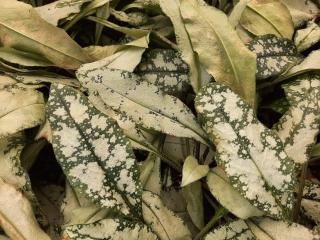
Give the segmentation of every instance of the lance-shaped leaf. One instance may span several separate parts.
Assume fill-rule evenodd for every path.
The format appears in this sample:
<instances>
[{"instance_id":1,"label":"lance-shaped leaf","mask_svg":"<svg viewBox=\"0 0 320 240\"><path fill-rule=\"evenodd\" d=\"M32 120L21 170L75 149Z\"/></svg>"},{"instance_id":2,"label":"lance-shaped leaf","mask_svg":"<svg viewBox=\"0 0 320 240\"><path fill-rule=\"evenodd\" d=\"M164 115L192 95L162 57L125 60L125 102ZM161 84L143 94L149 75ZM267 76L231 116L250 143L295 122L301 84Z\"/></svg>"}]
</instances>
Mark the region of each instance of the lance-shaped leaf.
<instances>
[{"instance_id":1,"label":"lance-shaped leaf","mask_svg":"<svg viewBox=\"0 0 320 240\"><path fill-rule=\"evenodd\" d=\"M306 27L306 28L298 30L295 35L294 40L295 45L296 45L298 50L301 52L309 48L315 44L320 41L320 29L319 25L312 21L309 21Z\"/></svg>"},{"instance_id":2,"label":"lance-shaped leaf","mask_svg":"<svg viewBox=\"0 0 320 240\"><path fill-rule=\"evenodd\" d=\"M296 65L301 59L294 44L290 40L282 38L279 38L274 35L268 34L269 35L260 36L255 38L247 45L250 50L257 54L257 64L256 77L260 80L279 75L290 67Z\"/></svg>"},{"instance_id":3,"label":"lance-shaped leaf","mask_svg":"<svg viewBox=\"0 0 320 240\"><path fill-rule=\"evenodd\" d=\"M320 223L320 185L316 183L308 182L307 182L304 188L303 193L303 197L301 203L302 210L304 214L305 215L309 218L311 219L318 224Z\"/></svg>"},{"instance_id":4,"label":"lance-shaped leaf","mask_svg":"<svg viewBox=\"0 0 320 240\"><path fill-rule=\"evenodd\" d=\"M203 177L205 177L209 171L209 166L207 165L201 165L199 164L197 159L193 156L191 155L186 158L183 166L182 175L181 187L183 187L200 179Z\"/></svg>"},{"instance_id":5,"label":"lance-shaped leaf","mask_svg":"<svg viewBox=\"0 0 320 240\"><path fill-rule=\"evenodd\" d=\"M290 13L286 6L282 2L278 0L254 0L248 3L242 15L240 20L240 24L247 30L255 35L273 34L279 37L282 37L290 39L292 38L294 32L294 28Z\"/></svg>"},{"instance_id":6,"label":"lance-shaped leaf","mask_svg":"<svg viewBox=\"0 0 320 240\"><path fill-rule=\"evenodd\" d=\"M70 15L72 14L79 13L81 9L81 7L84 3L92 1L93 0L59 0L48 4L35 8L36 12L45 20L55 26L57 26L59 21L60 20L66 18Z\"/></svg>"},{"instance_id":7,"label":"lance-shaped leaf","mask_svg":"<svg viewBox=\"0 0 320 240\"><path fill-rule=\"evenodd\" d=\"M191 240L191 234L187 227L184 224L181 219L177 216L164 205L161 200L159 196L147 191L143 192L143 203L142 207L143 211L143 216L145 221L150 227L159 237L162 240L178 239Z\"/></svg>"},{"instance_id":8,"label":"lance-shaped leaf","mask_svg":"<svg viewBox=\"0 0 320 240\"><path fill-rule=\"evenodd\" d=\"M122 22L124 22L136 27L144 24L148 23L148 15L145 13L140 12L136 12L126 13L122 11L118 11L112 8L110 8L110 15L114 16L116 19Z\"/></svg>"},{"instance_id":9,"label":"lance-shaped leaf","mask_svg":"<svg viewBox=\"0 0 320 240\"><path fill-rule=\"evenodd\" d=\"M31 6L20 1L3 0L1 1L0 18L0 41L4 47L10 47L19 50L37 54L44 57L57 66L63 68L72 69L76 69L83 63L90 61L90 59L83 51L80 46L69 37L66 32L48 23L39 16Z\"/></svg>"},{"instance_id":10,"label":"lance-shaped leaf","mask_svg":"<svg viewBox=\"0 0 320 240\"><path fill-rule=\"evenodd\" d=\"M252 108L228 87L215 83L211 83L202 88L195 100L196 109L203 123L204 128L208 133L217 149L216 161L224 167L225 171L228 176L233 187L239 192L255 206L269 214L275 217L289 216L288 215L293 206L293 193L295 182L294 162L285 153L283 144L275 132L267 128L257 120Z\"/></svg>"},{"instance_id":11,"label":"lance-shaped leaf","mask_svg":"<svg viewBox=\"0 0 320 240\"><path fill-rule=\"evenodd\" d=\"M170 19L174 27L176 38L177 43L181 54L181 58L189 65L190 69L190 76L189 81L193 88L194 92L198 92L201 87L201 84L199 74L199 66L197 57L193 49L191 41L183 21L180 11L180 0L160 0L159 3L162 10Z\"/></svg>"},{"instance_id":12,"label":"lance-shaped leaf","mask_svg":"<svg viewBox=\"0 0 320 240\"><path fill-rule=\"evenodd\" d=\"M40 228L34 215L29 201L23 196L21 192L17 191L14 187L6 183L0 178L0 226L11 239L24 240L50 240L49 236Z\"/></svg>"},{"instance_id":13,"label":"lance-shaped leaf","mask_svg":"<svg viewBox=\"0 0 320 240\"><path fill-rule=\"evenodd\" d=\"M4 137L17 132L23 130L27 128L31 128L41 124L44 120L45 116L45 108L44 101L42 93L32 89L27 89L14 86L9 86L0 90L0 102L5 103L0 106L0 138Z\"/></svg>"},{"instance_id":14,"label":"lance-shaped leaf","mask_svg":"<svg viewBox=\"0 0 320 240\"><path fill-rule=\"evenodd\" d=\"M141 208L141 187L139 181L139 173L133 152L128 140L124 135L119 127L112 119L101 113L90 104L84 95L70 87L59 85L52 85L48 105L47 113L53 135L52 143L55 154L64 172L73 186L80 189L92 201L104 207L116 207L126 213L132 210L139 215Z\"/></svg>"},{"instance_id":15,"label":"lance-shaped leaf","mask_svg":"<svg viewBox=\"0 0 320 240\"><path fill-rule=\"evenodd\" d=\"M286 154L297 163L302 164L308 161L310 156L313 145L319 132L320 122L320 79L319 75L314 75L304 74L288 84L283 85L286 95L286 97L290 104L288 111L283 115L279 122L274 125L273 129L277 131L278 135L284 144Z\"/></svg>"},{"instance_id":16,"label":"lance-shaped leaf","mask_svg":"<svg viewBox=\"0 0 320 240\"><path fill-rule=\"evenodd\" d=\"M170 49L153 49L145 53L140 63L135 71L141 78L155 85L165 93L171 95L180 97L187 92L190 86L189 79L189 72L188 65L184 62L182 60L179 53L177 51Z\"/></svg>"},{"instance_id":17,"label":"lance-shaped leaf","mask_svg":"<svg viewBox=\"0 0 320 240\"><path fill-rule=\"evenodd\" d=\"M166 133L172 135L183 137L194 138L202 142L206 143L206 134L197 123L195 118L191 111L178 99L172 96L164 94L158 87L148 82L142 80L136 75L132 73L115 69L110 69L106 67L84 71L81 67L77 72L77 76L83 85L92 91L97 91L104 102L113 109L129 116L137 123L145 127Z\"/></svg>"},{"instance_id":18,"label":"lance-shaped leaf","mask_svg":"<svg viewBox=\"0 0 320 240\"><path fill-rule=\"evenodd\" d=\"M264 239L273 240L318 240L320 236L307 228L301 225L294 223L290 223L282 221L276 221L269 218L256 218L248 221L238 220L230 223L208 234L205 238L205 240L236 240L240 239L253 240L260 240Z\"/></svg>"},{"instance_id":19,"label":"lance-shaped leaf","mask_svg":"<svg viewBox=\"0 0 320 240\"><path fill-rule=\"evenodd\" d=\"M121 240L125 239L136 240L144 239L153 240L157 240L159 239L147 226L142 223L128 221L130 220L113 218L114 219L104 219L94 223L69 226L65 229L64 234L64 239L67 240L77 239L78 240L104 240L108 239Z\"/></svg>"},{"instance_id":20,"label":"lance-shaped leaf","mask_svg":"<svg viewBox=\"0 0 320 240\"><path fill-rule=\"evenodd\" d=\"M183 0L181 3L181 12L194 49L198 53L200 62L204 67L215 79L218 82L226 84L239 94L249 103L253 106L255 101L255 82L256 60L255 54L248 50L242 42L234 29L228 21L227 16L221 11L210 6L204 5L196 0Z\"/></svg>"},{"instance_id":21,"label":"lance-shaped leaf","mask_svg":"<svg viewBox=\"0 0 320 240\"><path fill-rule=\"evenodd\" d=\"M148 157L147 158L143 163L141 167L141 171L140 179L143 185L144 190L146 190L159 195L161 194L161 167L160 169L161 163L161 158L157 156L157 155L153 153L149 153ZM141 174L144 173L143 175Z\"/></svg>"},{"instance_id":22,"label":"lance-shaped leaf","mask_svg":"<svg viewBox=\"0 0 320 240\"><path fill-rule=\"evenodd\" d=\"M236 216L242 219L246 219L250 217L259 216L265 215L264 213L255 207L236 190L231 185L229 181L228 177L221 168L217 167L208 172L207 181L210 191L215 198L227 209Z\"/></svg>"}]
</instances>

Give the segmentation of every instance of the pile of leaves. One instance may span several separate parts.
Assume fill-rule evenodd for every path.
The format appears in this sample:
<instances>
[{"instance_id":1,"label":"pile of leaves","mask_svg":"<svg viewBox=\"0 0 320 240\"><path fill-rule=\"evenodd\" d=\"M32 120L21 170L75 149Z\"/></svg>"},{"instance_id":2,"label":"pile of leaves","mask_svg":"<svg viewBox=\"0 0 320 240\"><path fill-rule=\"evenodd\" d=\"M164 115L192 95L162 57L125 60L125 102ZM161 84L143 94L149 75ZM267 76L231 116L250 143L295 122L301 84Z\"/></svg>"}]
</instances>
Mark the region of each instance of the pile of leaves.
<instances>
[{"instance_id":1,"label":"pile of leaves","mask_svg":"<svg viewBox=\"0 0 320 240\"><path fill-rule=\"evenodd\" d=\"M319 1L297 0L138 0L62 0L56 1L28 0L1 0L0 17L0 239L25 240L98 240L102 239L217 240L231 239L266 240L311 240L320 239L318 224L320 220L320 144L317 139L320 127L320 52Z\"/></svg>"}]
</instances>

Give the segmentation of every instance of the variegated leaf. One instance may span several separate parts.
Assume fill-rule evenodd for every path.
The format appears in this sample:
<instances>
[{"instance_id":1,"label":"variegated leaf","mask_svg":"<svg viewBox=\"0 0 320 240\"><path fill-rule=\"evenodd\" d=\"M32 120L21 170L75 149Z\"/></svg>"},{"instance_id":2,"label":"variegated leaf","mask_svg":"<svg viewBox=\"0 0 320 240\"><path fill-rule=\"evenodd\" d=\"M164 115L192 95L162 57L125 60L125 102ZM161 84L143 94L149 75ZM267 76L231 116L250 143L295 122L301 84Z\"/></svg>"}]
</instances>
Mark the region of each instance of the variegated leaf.
<instances>
[{"instance_id":1,"label":"variegated leaf","mask_svg":"<svg viewBox=\"0 0 320 240\"><path fill-rule=\"evenodd\" d=\"M153 240L160 240L146 225L138 222L132 222L125 219L120 219L114 218L112 219L104 219L97 222L92 223L88 224L82 224L70 226L67 227L64 232L64 240L71 240L75 239L80 240L121 240L125 239L136 240L144 239Z\"/></svg>"},{"instance_id":2,"label":"variegated leaf","mask_svg":"<svg viewBox=\"0 0 320 240\"><path fill-rule=\"evenodd\" d=\"M139 172L134 155L128 140L123 134L121 130L118 126L112 119L101 113L92 106L84 95L70 87L59 85L52 85L51 87L47 113L53 135L53 139L52 143L55 154L60 164L73 187L77 187L93 201L103 207L115 207L122 210L125 213L134 212L139 215L141 211L141 188L139 180Z\"/></svg>"},{"instance_id":3,"label":"variegated leaf","mask_svg":"<svg viewBox=\"0 0 320 240\"><path fill-rule=\"evenodd\" d=\"M209 171L209 166L207 165L200 165L195 157L191 155L190 155L185 159L184 163L182 173L181 187L184 187L206 176Z\"/></svg>"},{"instance_id":4,"label":"variegated leaf","mask_svg":"<svg viewBox=\"0 0 320 240\"><path fill-rule=\"evenodd\" d=\"M180 12L180 0L160 0L159 3L162 10L170 19L174 27L174 32L176 36L176 40L181 53L181 57L188 65L190 70L189 73L189 79L188 77L190 83L193 88L194 92L198 92L201 87L201 83L199 75L199 67L198 58L195 53L193 49L191 41L186 28L184 24L183 19Z\"/></svg>"},{"instance_id":5,"label":"variegated leaf","mask_svg":"<svg viewBox=\"0 0 320 240\"><path fill-rule=\"evenodd\" d=\"M286 6L278 0L254 0L248 3L242 15L240 20L240 24L246 29L253 34L258 36L268 34L273 34L279 37L282 37L290 39L292 38L294 31L294 26L291 17L290 13Z\"/></svg>"},{"instance_id":6,"label":"variegated leaf","mask_svg":"<svg viewBox=\"0 0 320 240\"><path fill-rule=\"evenodd\" d=\"M184 22L192 43L193 48L198 54L200 62L204 67L214 78L218 82L225 84L229 86L246 100L251 106L255 106L255 84L256 58L255 54L248 50L242 42L234 29L228 21L227 16L221 11L213 7L204 4L204 1L192 0L182 0L180 9Z\"/></svg>"},{"instance_id":7,"label":"variegated leaf","mask_svg":"<svg viewBox=\"0 0 320 240\"><path fill-rule=\"evenodd\" d=\"M290 40L282 38L279 38L274 35L269 34L269 35L260 36L255 38L247 45L250 50L257 54L257 66L256 75L257 79L261 80L278 75L285 71L289 68L297 64L301 59L294 44Z\"/></svg>"},{"instance_id":8,"label":"variegated leaf","mask_svg":"<svg viewBox=\"0 0 320 240\"><path fill-rule=\"evenodd\" d=\"M318 224L320 223L320 185L316 183L308 182L306 182L303 192L303 197L301 203L302 210L304 214L305 215L312 220Z\"/></svg>"},{"instance_id":9,"label":"variegated leaf","mask_svg":"<svg viewBox=\"0 0 320 240\"><path fill-rule=\"evenodd\" d=\"M0 226L11 239L20 240L50 240L49 236L41 229L34 215L30 202L24 197L22 193L18 191L11 185L4 182L0 177Z\"/></svg>"},{"instance_id":10,"label":"variegated leaf","mask_svg":"<svg viewBox=\"0 0 320 240\"><path fill-rule=\"evenodd\" d=\"M171 95L179 97L183 96L183 94L187 92L190 87L189 78L189 72L188 65L184 62L182 60L179 53L177 51L170 49L153 49L146 52L143 56L141 63L137 67L135 71L142 79L147 81L155 85L165 93Z\"/></svg>"},{"instance_id":11,"label":"variegated leaf","mask_svg":"<svg viewBox=\"0 0 320 240\"><path fill-rule=\"evenodd\" d=\"M35 8L36 12L45 20L55 26L57 26L59 21L60 20L66 18L70 15L72 14L79 13L81 9L81 7L84 3L92 1L93 0L58 0L48 4Z\"/></svg>"},{"instance_id":12,"label":"variegated leaf","mask_svg":"<svg viewBox=\"0 0 320 240\"><path fill-rule=\"evenodd\" d=\"M316 240L320 239L320 236L303 226L295 223L290 223L282 221L276 221L269 218L256 218L248 221L238 220L230 223L208 234L205 238L205 240L258 240L298 240Z\"/></svg>"},{"instance_id":13,"label":"variegated leaf","mask_svg":"<svg viewBox=\"0 0 320 240\"><path fill-rule=\"evenodd\" d=\"M285 153L283 144L277 134L260 123L255 116L252 108L228 87L215 83L211 83L202 88L195 100L195 105L204 127L215 144L217 149L216 161L224 167L227 174L233 187L239 192L255 206L272 216L280 218L288 216L293 206L293 194L295 182L294 163Z\"/></svg>"},{"instance_id":14,"label":"variegated leaf","mask_svg":"<svg viewBox=\"0 0 320 240\"><path fill-rule=\"evenodd\" d=\"M162 240L178 239L191 240L191 234L187 227L184 224L181 219L168 209L164 205L159 197L159 196L147 191L143 192L143 203L142 207L143 211L143 217L145 221L150 227L159 237Z\"/></svg>"},{"instance_id":15,"label":"variegated leaf","mask_svg":"<svg viewBox=\"0 0 320 240\"><path fill-rule=\"evenodd\" d=\"M294 40L294 42L297 47L298 51L302 52L303 51L309 48L315 44L320 41L320 28L318 24L312 21L309 21L306 27L306 28L298 30L295 35Z\"/></svg>"},{"instance_id":16,"label":"variegated leaf","mask_svg":"<svg viewBox=\"0 0 320 240\"><path fill-rule=\"evenodd\" d=\"M45 116L45 106L43 97L42 93L32 89L27 89L19 87L13 86L9 86L0 90L0 102L5 103L0 106L0 138L16 133L27 128L31 128L39 125L44 122Z\"/></svg>"},{"instance_id":17,"label":"variegated leaf","mask_svg":"<svg viewBox=\"0 0 320 240\"><path fill-rule=\"evenodd\" d=\"M299 164L303 164L309 160L313 144L315 143L316 137L318 135L320 126L320 76L312 74L305 74L300 76L294 81L283 85L286 95L286 97L290 104L288 111L283 115L279 122L274 125L273 129L277 131L278 135L284 144L287 155Z\"/></svg>"},{"instance_id":18,"label":"variegated leaf","mask_svg":"<svg viewBox=\"0 0 320 240\"><path fill-rule=\"evenodd\" d=\"M216 167L209 172L207 176L207 182L211 193L220 203L223 206L236 216L241 219L245 219L256 216L261 216L265 214L255 207L236 190L231 185L229 181L228 177L225 173L220 167Z\"/></svg>"},{"instance_id":19,"label":"variegated leaf","mask_svg":"<svg viewBox=\"0 0 320 240\"><path fill-rule=\"evenodd\" d=\"M197 123L195 118L191 111L178 99L172 96L164 94L157 86L142 80L136 75L132 73L115 69L110 69L106 67L101 68L95 68L85 71L81 67L77 72L77 76L83 85L92 91L97 91L104 102L114 110L118 111L123 114L127 115L143 127L152 129L176 136L183 137L193 138L206 144L206 134Z\"/></svg>"}]
</instances>

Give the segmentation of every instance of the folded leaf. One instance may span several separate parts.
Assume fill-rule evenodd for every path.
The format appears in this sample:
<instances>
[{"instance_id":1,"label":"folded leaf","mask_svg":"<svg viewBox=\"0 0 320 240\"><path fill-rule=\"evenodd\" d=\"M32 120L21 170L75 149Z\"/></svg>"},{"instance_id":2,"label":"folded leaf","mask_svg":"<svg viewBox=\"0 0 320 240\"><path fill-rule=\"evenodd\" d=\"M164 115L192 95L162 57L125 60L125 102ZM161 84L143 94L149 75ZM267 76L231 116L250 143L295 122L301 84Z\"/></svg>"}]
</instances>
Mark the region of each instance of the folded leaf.
<instances>
[{"instance_id":1,"label":"folded leaf","mask_svg":"<svg viewBox=\"0 0 320 240\"><path fill-rule=\"evenodd\" d=\"M282 85L285 91L287 100L289 101L290 106L287 112L282 117L273 127L277 132L285 147L285 151L289 157L293 159L297 164L302 164L308 161L310 157L313 144L315 143L317 135L318 135L320 126L320 75L305 75L299 76L296 80L284 85Z\"/></svg>"},{"instance_id":2,"label":"folded leaf","mask_svg":"<svg viewBox=\"0 0 320 240\"><path fill-rule=\"evenodd\" d=\"M209 171L209 169L208 165L200 165L199 166L198 161L194 156L191 155L186 158L183 166L182 175L181 187L187 186L188 185L206 176Z\"/></svg>"},{"instance_id":3,"label":"folded leaf","mask_svg":"<svg viewBox=\"0 0 320 240\"><path fill-rule=\"evenodd\" d=\"M265 214L255 207L236 190L231 185L229 181L227 176L221 168L217 167L208 173L207 177L207 181L209 189L212 194L220 203L223 206L236 216L241 219L245 219L256 216L261 216Z\"/></svg>"},{"instance_id":4,"label":"folded leaf","mask_svg":"<svg viewBox=\"0 0 320 240\"><path fill-rule=\"evenodd\" d=\"M187 227L184 224L181 219L168 209L164 205L159 197L159 196L147 191L143 192L143 203L142 207L143 211L143 217L145 221L150 227L158 236L162 240L179 240L177 239L191 240L191 234Z\"/></svg>"},{"instance_id":5,"label":"folded leaf","mask_svg":"<svg viewBox=\"0 0 320 240\"><path fill-rule=\"evenodd\" d=\"M93 0L59 0L48 4L35 8L36 12L45 20L55 26L57 26L59 21L60 20L66 18L70 15L72 14L79 13L81 9L81 7L84 3L92 1Z\"/></svg>"},{"instance_id":6,"label":"folded leaf","mask_svg":"<svg viewBox=\"0 0 320 240\"><path fill-rule=\"evenodd\" d=\"M320 41L320 28L318 24L313 22L314 21L309 21L306 28L298 30L295 35L294 40L295 45L296 45L298 50L301 52L309 48L315 44Z\"/></svg>"},{"instance_id":7,"label":"folded leaf","mask_svg":"<svg viewBox=\"0 0 320 240\"><path fill-rule=\"evenodd\" d=\"M141 223L136 222L132 222L128 220L124 219L119 219L116 218L112 219L104 219L94 223L88 224L84 224L69 226L65 229L64 235L64 239L67 240L77 239L78 240L103 240L107 239L120 240L126 239L135 240L145 239L152 240L158 240L159 238L145 225Z\"/></svg>"},{"instance_id":8,"label":"folded leaf","mask_svg":"<svg viewBox=\"0 0 320 240\"><path fill-rule=\"evenodd\" d=\"M159 2L162 10L170 19L174 27L177 42L181 55L182 59L189 65L190 72L190 76L189 81L193 88L194 92L199 92L197 91L201 88L201 84L199 75L199 71L198 60L193 49L191 41L183 21L180 11L180 0L160 0Z\"/></svg>"},{"instance_id":9,"label":"folded leaf","mask_svg":"<svg viewBox=\"0 0 320 240\"><path fill-rule=\"evenodd\" d=\"M202 142L206 143L206 135L197 123L193 114L180 100L172 96L164 94L159 88L152 84L141 80L137 75L124 71L104 67L100 68L94 68L90 70L83 70L81 67L77 72L77 78L81 81L82 85L92 91L97 91L104 102L114 110L126 115L133 119L137 123L145 127L166 133L172 135L183 137L194 138Z\"/></svg>"},{"instance_id":10,"label":"folded leaf","mask_svg":"<svg viewBox=\"0 0 320 240\"><path fill-rule=\"evenodd\" d=\"M247 102L253 106L255 101L255 82L256 60L255 54L248 50L242 42L234 29L228 21L227 16L221 11L209 6L202 4L196 0L183 0L181 3L181 13L183 18L192 43L193 49L198 53L200 62L205 68L214 78L218 82L226 84L243 97Z\"/></svg>"},{"instance_id":11,"label":"folded leaf","mask_svg":"<svg viewBox=\"0 0 320 240\"><path fill-rule=\"evenodd\" d=\"M294 44L290 40L282 38L279 38L274 35L267 34L269 35L260 36L255 38L249 43L247 45L250 50L257 54L257 64L256 77L260 80L265 79L271 77L277 76L285 71L289 68L297 64L301 59Z\"/></svg>"},{"instance_id":12,"label":"folded leaf","mask_svg":"<svg viewBox=\"0 0 320 240\"><path fill-rule=\"evenodd\" d=\"M0 178L0 226L11 239L20 240L50 240L49 236L40 228L33 213L32 208L28 200L18 191L12 186L6 183Z\"/></svg>"},{"instance_id":13,"label":"folded leaf","mask_svg":"<svg viewBox=\"0 0 320 240\"><path fill-rule=\"evenodd\" d=\"M90 58L84 53L79 45L75 42L61 29L57 28L43 20L31 6L19 1L3 0L1 2L0 17L0 41L4 47L9 47L39 55L44 57L59 67L69 69L77 69L82 63L89 62Z\"/></svg>"},{"instance_id":14,"label":"folded leaf","mask_svg":"<svg viewBox=\"0 0 320 240\"><path fill-rule=\"evenodd\" d=\"M47 114L53 134L53 139L52 143L55 154L64 172L68 178L72 186L79 188L91 201L96 203L103 207L115 207L125 213L132 211L136 214L139 214L141 210L141 187L139 181L139 173L133 152L128 140L123 134L121 130L115 122L110 118L102 114L91 105L84 95L70 87L59 85L52 85L49 98Z\"/></svg>"},{"instance_id":15,"label":"folded leaf","mask_svg":"<svg viewBox=\"0 0 320 240\"><path fill-rule=\"evenodd\" d=\"M228 87L218 84L212 83L205 86L198 94L195 100L196 109L203 123L203 127L208 133L217 149L216 161L224 167L225 171L228 176L233 187L239 192L255 206L261 210L275 217L288 217L289 213L293 206L293 193L295 182L294 162L285 153L283 144L277 134L260 123L255 116L253 109Z\"/></svg>"},{"instance_id":16,"label":"folded leaf","mask_svg":"<svg viewBox=\"0 0 320 240\"><path fill-rule=\"evenodd\" d=\"M278 0L254 0L249 3L243 13L240 20L240 24L247 30L255 35L273 34L279 37L282 37L290 39L292 38L294 32L294 28L290 13L286 6L282 2Z\"/></svg>"},{"instance_id":17,"label":"folded leaf","mask_svg":"<svg viewBox=\"0 0 320 240\"><path fill-rule=\"evenodd\" d=\"M32 89L26 89L14 86L10 86L0 90L0 102L5 104L0 105L0 139L9 135L25 129L34 127L44 122L45 116L45 106L43 97L42 93Z\"/></svg>"}]
</instances>

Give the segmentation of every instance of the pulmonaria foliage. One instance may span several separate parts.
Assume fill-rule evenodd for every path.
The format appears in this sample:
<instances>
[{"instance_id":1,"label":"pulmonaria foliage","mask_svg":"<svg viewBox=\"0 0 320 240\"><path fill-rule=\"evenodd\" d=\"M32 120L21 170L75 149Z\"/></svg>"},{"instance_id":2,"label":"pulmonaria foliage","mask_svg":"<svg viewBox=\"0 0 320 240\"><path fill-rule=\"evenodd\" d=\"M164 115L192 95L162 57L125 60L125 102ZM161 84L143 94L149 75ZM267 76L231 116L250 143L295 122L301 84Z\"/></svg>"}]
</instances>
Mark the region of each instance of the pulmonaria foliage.
<instances>
[{"instance_id":1,"label":"pulmonaria foliage","mask_svg":"<svg viewBox=\"0 0 320 240\"><path fill-rule=\"evenodd\" d=\"M179 53L177 51L170 49L155 49L146 52L143 57L135 72L139 75L145 80L157 86L165 93L171 95L177 96L181 96L189 89L190 85L188 76L189 74L189 70L188 65L184 62L182 60Z\"/></svg>"},{"instance_id":2,"label":"pulmonaria foliage","mask_svg":"<svg viewBox=\"0 0 320 240\"><path fill-rule=\"evenodd\" d=\"M305 216L312 220L319 225L320 221L320 185L316 183L308 182L306 182L303 192L303 197L301 203L302 210Z\"/></svg>"},{"instance_id":3,"label":"pulmonaria foliage","mask_svg":"<svg viewBox=\"0 0 320 240\"><path fill-rule=\"evenodd\" d=\"M272 130L268 129L256 119L252 108L228 87L214 83L210 83L201 89L195 100L196 109L207 132L216 146L217 150L216 160L224 167L227 174L233 187L238 191L255 206L273 216L280 218L288 215L293 206L293 193L295 182L294 168L295 164L285 153L283 144L278 136Z\"/></svg>"},{"instance_id":4,"label":"pulmonaria foliage","mask_svg":"<svg viewBox=\"0 0 320 240\"><path fill-rule=\"evenodd\" d=\"M320 122L320 76L311 74L307 75L306 74L300 76L294 81L287 84L283 85L286 95L287 100L289 101L290 107L288 110L274 127L285 146L285 150L289 157L290 157L297 163L301 164L309 160L311 149L319 132Z\"/></svg>"},{"instance_id":5,"label":"pulmonaria foliage","mask_svg":"<svg viewBox=\"0 0 320 240\"><path fill-rule=\"evenodd\" d=\"M297 64L301 59L297 50L294 44L288 39L276 37L277 36L269 34L254 38L247 46L250 50L257 54L257 63L256 78L261 81L270 77L276 76L283 72L289 68Z\"/></svg>"},{"instance_id":6,"label":"pulmonaria foliage","mask_svg":"<svg viewBox=\"0 0 320 240\"><path fill-rule=\"evenodd\" d=\"M67 240L75 239L80 240L94 239L112 240L121 240L125 239L136 240L142 240L146 239L151 240L158 240L159 238L145 225L141 223L134 222L124 219L119 219L115 218L113 219L104 219L94 223L87 224L73 225L66 228L64 235Z\"/></svg>"},{"instance_id":7,"label":"pulmonaria foliage","mask_svg":"<svg viewBox=\"0 0 320 240\"><path fill-rule=\"evenodd\" d=\"M102 114L92 106L84 95L70 87L59 85L52 85L48 105L47 114L53 134L53 140L52 142L55 154L65 173L73 186L80 189L94 202L99 204L104 207L116 207L127 215L132 209L135 214L141 214L141 202L142 190L139 181L139 173L133 152L127 138L123 135L122 131L112 119Z\"/></svg>"}]
</instances>

